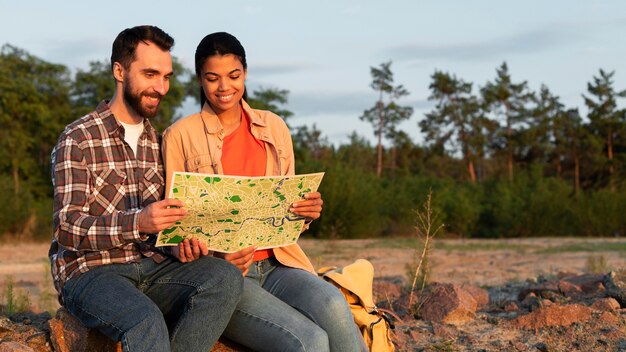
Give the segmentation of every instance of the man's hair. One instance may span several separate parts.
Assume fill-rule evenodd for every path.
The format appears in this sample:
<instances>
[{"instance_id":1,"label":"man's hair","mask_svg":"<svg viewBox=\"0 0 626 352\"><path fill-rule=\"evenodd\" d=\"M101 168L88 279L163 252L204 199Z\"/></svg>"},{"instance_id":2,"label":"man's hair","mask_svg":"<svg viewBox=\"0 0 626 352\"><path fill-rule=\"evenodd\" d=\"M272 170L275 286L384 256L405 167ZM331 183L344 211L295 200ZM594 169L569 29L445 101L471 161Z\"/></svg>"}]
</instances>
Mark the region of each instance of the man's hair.
<instances>
[{"instance_id":1,"label":"man's hair","mask_svg":"<svg viewBox=\"0 0 626 352\"><path fill-rule=\"evenodd\" d=\"M111 68L113 70L115 62L119 62L125 69L129 69L130 65L135 59L135 54L137 46L141 41L146 44L153 43L161 49L169 52L174 44L174 39L161 29L155 26L143 25L125 29L117 36L112 45Z\"/></svg>"}]
</instances>

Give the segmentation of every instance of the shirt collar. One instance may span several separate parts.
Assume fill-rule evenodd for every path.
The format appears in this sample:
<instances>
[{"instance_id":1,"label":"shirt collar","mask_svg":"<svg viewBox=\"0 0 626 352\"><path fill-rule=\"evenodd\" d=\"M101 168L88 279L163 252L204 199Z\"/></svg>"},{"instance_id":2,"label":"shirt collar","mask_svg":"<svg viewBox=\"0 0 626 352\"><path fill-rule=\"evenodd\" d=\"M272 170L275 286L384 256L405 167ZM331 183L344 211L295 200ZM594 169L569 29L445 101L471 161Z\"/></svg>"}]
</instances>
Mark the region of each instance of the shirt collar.
<instances>
[{"instance_id":1,"label":"shirt collar","mask_svg":"<svg viewBox=\"0 0 626 352\"><path fill-rule=\"evenodd\" d=\"M212 109L207 101L203 107L201 113L202 120L204 121L207 129L207 132L213 134L220 132L223 128L216 114ZM252 124L257 125L261 127L266 127L266 122L254 112L254 111L242 98L241 102L242 108L249 118Z\"/></svg>"},{"instance_id":2,"label":"shirt collar","mask_svg":"<svg viewBox=\"0 0 626 352\"><path fill-rule=\"evenodd\" d=\"M97 105L96 112L102 121L109 135L113 135L117 133L123 126L119 123L117 119L113 114L108 104L110 102L107 100L103 100ZM150 134L154 130L148 118L144 118L143 121L144 126L144 130Z\"/></svg>"}]
</instances>

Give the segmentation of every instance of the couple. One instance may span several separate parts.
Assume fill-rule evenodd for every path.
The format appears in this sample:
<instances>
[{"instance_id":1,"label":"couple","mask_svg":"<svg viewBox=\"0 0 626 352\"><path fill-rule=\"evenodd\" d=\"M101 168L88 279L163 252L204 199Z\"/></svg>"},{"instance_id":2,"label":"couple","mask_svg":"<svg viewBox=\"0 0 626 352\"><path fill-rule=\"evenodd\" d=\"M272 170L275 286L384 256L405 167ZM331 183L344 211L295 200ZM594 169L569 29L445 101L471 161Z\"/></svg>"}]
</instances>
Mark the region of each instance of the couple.
<instances>
[{"instance_id":1,"label":"couple","mask_svg":"<svg viewBox=\"0 0 626 352\"><path fill-rule=\"evenodd\" d=\"M236 38L226 33L214 33L207 36L198 45L195 56L195 69L202 100L201 112L182 119L168 128L163 137L151 126L150 119L157 114L160 100L167 92L172 71L171 49L175 40L155 26L139 26L122 31L113 43L111 61L116 87L112 100L101 102L95 111L65 127L52 153L52 177L54 189L54 233L49 253L53 278L61 303L85 325L121 342L124 351L208 351L222 334L251 349L262 351L358 351L363 349L362 338L355 326L347 302L335 287L316 277L313 266L297 244L271 250L257 250L253 247L229 254L209 253L205 244L196 240L186 241L169 251L154 248L156 233L186 216L184 205L179 200L162 199L165 187L174 171L182 171L253 176L294 174L294 158L290 133L282 120L270 112L251 109L245 101L246 58L244 49ZM320 193L308 193L305 200L293 204L290 210L312 221L320 216L322 201Z\"/></svg>"}]
</instances>

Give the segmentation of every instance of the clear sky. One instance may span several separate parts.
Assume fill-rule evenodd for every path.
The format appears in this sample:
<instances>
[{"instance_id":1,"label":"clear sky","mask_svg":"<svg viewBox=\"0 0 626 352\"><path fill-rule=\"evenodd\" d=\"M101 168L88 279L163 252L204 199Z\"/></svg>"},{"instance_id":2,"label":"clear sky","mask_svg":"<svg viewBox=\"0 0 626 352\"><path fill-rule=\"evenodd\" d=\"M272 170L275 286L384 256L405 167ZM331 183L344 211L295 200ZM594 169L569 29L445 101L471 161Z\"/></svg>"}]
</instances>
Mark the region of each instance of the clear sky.
<instances>
[{"instance_id":1,"label":"clear sky","mask_svg":"<svg viewBox=\"0 0 626 352\"><path fill-rule=\"evenodd\" d=\"M588 83L600 68L615 72L616 89L626 89L626 1L533 0L525 1L425 1L419 0L391 1L269 1L117 1L34 1L0 0L0 44L9 43L50 62L65 64L72 69L87 68L90 61L109 59L112 41L122 29L141 24L157 25L173 36L177 42L172 53L191 69L195 47L204 35L217 31L227 31L239 38L246 49L249 67L247 88L272 87L290 90L290 100L286 108L296 114L290 122L293 126L315 124L332 143L342 143L353 130L373 140L373 128L357 118L374 104L378 96L370 88L370 67L391 60L396 83L405 85L411 95L400 103L415 107L415 114L402 126L416 142L423 140L416 124L433 105L428 101L430 76L437 69L450 72L467 81L473 82L475 91L495 76L495 68L506 60L514 82L526 80L534 91L544 84L568 107L578 107L586 114L582 97ZM184 115L199 108L191 102L185 105ZM626 100L618 106L626 106Z\"/></svg>"}]
</instances>

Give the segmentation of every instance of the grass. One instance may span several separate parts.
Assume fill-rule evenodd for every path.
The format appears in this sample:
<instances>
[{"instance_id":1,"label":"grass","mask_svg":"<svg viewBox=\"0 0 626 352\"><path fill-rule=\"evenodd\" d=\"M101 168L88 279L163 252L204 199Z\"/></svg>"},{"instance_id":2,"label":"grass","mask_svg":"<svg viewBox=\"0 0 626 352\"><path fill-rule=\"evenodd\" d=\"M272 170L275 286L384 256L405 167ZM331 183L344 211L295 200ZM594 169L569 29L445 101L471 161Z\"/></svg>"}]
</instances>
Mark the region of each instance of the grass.
<instances>
[{"instance_id":1,"label":"grass","mask_svg":"<svg viewBox=\"0 0 626 352\"><path fill-rule=\"evenodd\" d=\"M8 276L4 284L5 288L3 291L2 300L3 304L2 309L2 313L7 316L11 316L16 313L25 312L30 310L31 306L31 302L29 293L21 290L16 289L13 277Z\"/></svg>"},{"instance_id":2,"label":"grass","mask_svg":"<svg viewBox=\"0 0 626 352\"><path fill-rule=\"evenodd\" d=\"M580 243L568 244L558 246L554 246L542 249L536 251L537 254L552 254L556 253L579 252L618 252L622 253L626 252L626 242L603 242L599 243L585 242Z\"/></svg>"}]
</instances>

